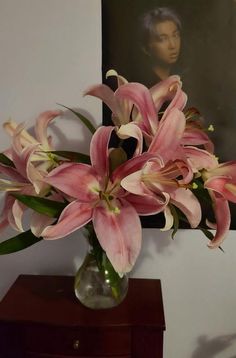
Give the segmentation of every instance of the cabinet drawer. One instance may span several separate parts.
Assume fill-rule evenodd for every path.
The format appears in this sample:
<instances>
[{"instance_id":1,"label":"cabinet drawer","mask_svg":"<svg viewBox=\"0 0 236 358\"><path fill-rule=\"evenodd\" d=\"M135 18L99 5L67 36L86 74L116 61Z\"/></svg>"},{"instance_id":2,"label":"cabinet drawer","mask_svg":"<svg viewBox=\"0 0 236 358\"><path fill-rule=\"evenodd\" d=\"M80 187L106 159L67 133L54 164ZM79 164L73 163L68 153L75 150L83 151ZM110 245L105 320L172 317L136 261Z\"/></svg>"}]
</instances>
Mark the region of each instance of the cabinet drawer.
<instances>
[{"instance_id":1,"label":"cabinet drawer","mask_svg":"<svg viewBox=\"0 0 236 358\"><path fill-rule=\"evenodd\" d=\"M23 339L24 350L28 352L55 354L67 356L87 357L120 356L126 356L131 354L131 335L129 327L91 328L72 328L37 325L38 326L24 326Z\"/></svg>"}]
</instances>

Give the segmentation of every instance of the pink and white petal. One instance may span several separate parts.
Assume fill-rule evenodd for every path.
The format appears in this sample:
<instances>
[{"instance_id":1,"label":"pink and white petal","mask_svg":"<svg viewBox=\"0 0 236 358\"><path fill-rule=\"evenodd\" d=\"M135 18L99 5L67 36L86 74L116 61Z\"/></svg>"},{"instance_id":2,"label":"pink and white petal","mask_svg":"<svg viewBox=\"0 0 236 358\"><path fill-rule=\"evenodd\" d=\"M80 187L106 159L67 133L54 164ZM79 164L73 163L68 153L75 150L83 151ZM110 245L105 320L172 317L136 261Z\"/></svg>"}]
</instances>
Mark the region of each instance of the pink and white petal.
<instances>
[{"instance_id":1,"label":"pink and white petal","mask_svg":"<svg viewBox=\"0 0 236 358\"><path fill-rule=\"evenodd\" d=\"M216 157L212 154L208 152L205 150L190 146L187 146L183 148L186 156L189 160L191 164L191 167L196 171L204 169L208 170L214 168L218 166L218 161Z\"/></svg>"},{"instance_id":2,"label":"pink and white petal","mask_svg":"<svg viewBox=\"0 0 236 358\"><path fill-rule=\"evenodd\" d=\"M191 166L188 161L178 160L177 159L174 163L174 164L176 167L178 172L175 178L176 178L180 176L183 178L181 179L177 179L179 184L187 184L191 182L193 178L193 171Z\"/></svg>"},{"instance_id":3,"label":"pink and white petal","mask_svg":"<svg viewBox=\"0 0 236 358\"><path fill-rule=\"evenodd\" d=\"M115 122L118 126L122 125L127 124L130 122L130 118L132 111L133 107L133 103L129 100L128 99L124 99L116 98L117 110L117 118Z\"/></svg>"},{"instance_id":4,"label":"pink and white petal","mask_svg":"<svg viewBox=\"0 0 236 358\"><path fill-rule=\"evenodd\" d=\"M148 89L143 85L139 83L128 83L118 88L114 94L117 99L126 99L132 102L138 109L141 115L141 119L150 133L155 134L157 129L158 123L157 115L152 97Z\"/></svg>"},{"instance_id":5,"label":"pink and white petal","mask_svg":"<svg viewBox=\"0 0 236 358\"><path fill-rule=\"evenodd\" d=\"M106 78L114 76L117 77L117 81L118 87L127 83L129 82L122 76L117 73L118 72L113 69L112 69L108 71L107 70L106 77Z\"/></svg>"},{"instance_id":6,"label":"pink and white petal","mask_svg":"<svg viewBox=\"0 0 236 358\"><path fill-rule=\"evenodd\" d=\"M135 209L129 203L124 200L121 200L120 210L118 214L107 210L103 207L98 207L94 209L93 222L95 231L98 239L107 256L115 270L117 272L121 275L127 272L131 271L140 252L141 246L142 229L139 217Z\"/></svg>"},{"instance_id":7,"label":"pink and white petal","mask_svg":"<svg viewBox=\"0 0 236 358\"><path fill-rule=\"evenodd\" d=\"M213 200L213 207L215 215L217 228L216 231L214 238L208 243L208 247L212 248L216 248L220 246L225 239L227 234L228 234L230 227L231 216L230 213L229 205L227 200L217 194L211 193L211 196Z\"/></svg>"},{"instance_id":8,"label":"pink and white petal","mask_svg":"<svg viewBox=\"0 0 236 358\"><path fill-rule=\"evenodd\" d=\"M184 214L188 220L190 225L192 228L196 228L199 224L201 220L201 207L199 202L195 196L189 189L180 188L175 191L171 193L171 203L181 210Z\"/></svg>"},{"instance_id":9,"label":"pink and white petal","mask_svg":"<svg viewBox=\"0 0 236 358\"><path fill-rule=\"evenodd\" d=\"M0 218L0 233L1 233L9 226L9 222L7 218Z\"/></svg>"},{"instance_id":10,"label":"pink and white petal","mask_svg":"<svg viewBox=\"0 0 236 358\"><path fill-rule=\"evenodd\" d=\"M172 109L173 108L180 109L178 110L182 111L186 104L187 100L187 96L182 90L179 86L175 85L177 86L176 93L172 100L166 109L161 119L160 124L164 121L169 114Z\"/></svg>"},{"instance_id":11,"label":"pink and white petal","mask_svg":"<svg viewBox=\"0 0 236 358\"><path fill-rule=\"evenodd\" d=\"M62 111L58 110L49 110L51 111L46 111L40 114L36 120L35 131L36 138L38 141L43 146L44 150L49 150L52 148L51 147L48 140L47 132L47 128L50 122L56 117L62 114Z\"/></svg>"},{"instance_id":12,"label":"pink and white petal","mask_svg":"<svg viewBox=\"0 0 236 358\"><path fill-rule=\"evenodd\" d=\"M221 176L221 175L225 177L227 176L229 178L233 181L236 182L236 161L230 161L218 165L217 167L209 171L209 177L212 176Z\"/></svg>"},{"instance_id":13,"label":"pink and white petal","mask_svg":"<svg viewBox=\"0 0 236 358\"><path fill-rule=\"evenodd\" d=\"M217 228L217 227L216 223L211 222L210 220L206 219L206 221L205 221L207 226L212 229L216 230Z\"/></svg>"},{"instance_id":14,"label":"pink and white petal","mask_svg":"<svg viewBox=\"0 0 236 358\"><path fill-rule=\"evenodd\" d=\"M182 84L178 75L173 75L167 78L167 79L160 82L154 86L150 88L150 92L152 96L155 106L157 112L160 112L159 111L162 106L166 101L170 101L176 96L177 88L181 88Z\"/></svg>"},{"instance_id":15,"label":"pink and white petal","mask_svg":"<svg viewBox=\"0 0 236 358\"><path fill-rule=\"evenodd\" d=\"M142 181L142 177L143 171L141 170L139 170L127 176L123 179L121 180L120 185L126 190L130 193L138 195L144 195L148 193L148 191L146 188L146 187Z\"/></svg>"},{"instance_id":16,"label":"pink and white petal","mask_svg":"<svg viewBox=\"0 0 236 358\"><path fill-rule=\"evenodd\" d=\"M8 211L8 220L11 227L18 231L23 232L24 230L22 224L22 220L23 214L26 208L26 206L18 201L19 200L14 200L11 210Z\"/></svg>"},{"instance_id":17,"label":"pink and white petal","mask_svg":"<svg viewBox=\"0 0 236 358\"><path fill-rule=\"evenodd\" d=\"M0 173L13 179L14 181L19 182L25 182L25 178L17 171L17 169L10 167L8 167L0 163Z\"/></svg>"},{"instance_id":18,"label":"pink and white petal","mask_svg":"<svg viewBox=\"0 0 236 358\"><path fill-rule=\"evenodd\" d=\"M0 179L0 191L10 192L11 191L19 191L26 186L27 186L27 183L23 183L17 182L10 180Z\"/></svg>"},{"instance_id":19,"label":"pink and white petal","mask_svg":"<svg viewBox=\"0 0 236 358\"><path fill-rule=\"evenodd\" d=\"M45 183L44 178L46 174L43 176L39 170L38 170L29 162L27 166L27 176L29 180L32 184L37 194L44 193L50 190L47 190L47 188L49 189L49 185Z\"/></svg>"},{"instance_id":20,"label":"pink and white petal","mask_svg":"<svg viewBox=\"0 0 236 358\"><path fill-rule=\"evenodd\" d=\"M114 127L110 126L103 126L99 128L98 128L94 134L91 140L90 147L90 157L92 166L94 167L96 171L101 177L108 176L109 172L109 148L108 148L111 135L111 134L114 129Z\"/></svg>"},{"instance_id":21,"label":"pink and white petal","mask_svg":"<svg viewBox=\"0 0 236 358\"><path fill-rule=\"evenodd\" d=\"M165 226L159 230L162 231L166 231L170 230L173 226L174 222L174 219L170 209L169 206L166 206L164 212L165 222Z\"/></svg>"},{"instance_id":22,"label":"pink and white petal","mask_svg":"<svg viewBox=\"0 0 236 358\"><path fill-rule=\"evenodd\" d=\"M137 141L136 150L135 148L134 156L136 156L142 153L143 145L143 135L141 130L136 124L132 123L129 123L125 125L121 125L117 132L118 137L122 139L126 139L132 137L130 138L135 138Z\"/></svg>"},{"instance_id":23,"label":"pink and white petal","mask_svg":"<svg viewBox=\"0 0 236 358\"><path fill-rule=\"evenodd\" d=\"M172 160L174 155L177 150L184 132L186 120L183 113L177 109L173 108L169 113L165 120L159 128L148 150L149 153L155 153L161 156L165 162Z\"/></svg>"},{"instance_id":24,"label":"pink and white petal","mask_svg":"<svg viewBox=\"0 0 236 358\"><path fill-rule=\"evenodd\" d=\"M98 84L100 85L95 85L88 88L84 93L84 95L88 95L96 97L102 100L111 110L115 115L117 112L117 106L116 101L114 97L114 93L111 89L111 88L104 84Z\"/></svg>"},{"instance_id":25,"label":"pink and white petal","mask_svg":"<svg viewBox=\"0 0 236 358\"><path fill-rule=\"evenodd\" d=\"M25 146L24 146L22 142L22 138L24 137L24 133L28 133L27 132L24 128L25 128L25 124L23 123L19 123L21 124L18 124L13 134L12 145L12 147L15 152L20 154L24 148L27 148L28 146L33 147L31 146L35 146L39 143L31 144L31 143Z\"/></svg>"},{"instance_id":26,"label":"pink and white petal","mask_svg":"<svg viewBox=\"0 0 236 358\"><path fill-rule=\"evenodd\" d=\"M168 203L170 198L168 194L162 195L156 196L158 195L144 195L142 196L138 195L130 194L124 198L134 207L138 214L139 215L143 216L150 215L154 215L164 211Z\"/></svg>"},{"instance_id":27,"label":"pink and white petal","mask_svg":"<svg viewBox=\"0 0 236 358\"><path fill-rule=\"evenodd\" d=\"M41 233L42 237L47 240L58 239L64 237L68 235L87 224L91 219L93 210L90 204L85 203L81 203L77 201L74 201L69 204L62 212L57 223L54 225L47 226Z\"/></svg>"},{"instance_id":28,"label":"pink and white petal","mask_svg":"<svg viewBox=\"0 0 236 358\"><path fill-rule=\"evenodd\" d=\"M10 212L11 212L13 204L14 204L15 200L16 199L12 196L8 194L7 193L4 199L4 202L3 207L1 212L0 223L0 232L2 232L8 225L9 227L8 214ZM15 226L14 227L15 229Z\"/></svg>"},{"instance_id":29,"label":"pink and white petal","mask_svg":"<svg viewBox=\"0 0 236 358\"><path fill-rule=\"evenodd\" d=\"M64 163L50 172L47 177L45 177L44 181L58 189L64 193L72 197L84 202L90 202L98 199L100 189L99 178L94 168L89 165L78 163Z\"/></svg>"},{"instance_id":30,"label":"pink and white petal","mask_svg":"<svg viewBox=\"0 0 236 358\"><path fill-rule=\"evenodd\" d=\"M27 130L24 129L24 125L22 124L21 123L20 138L21 146L24 147L25 147L32 144L36 144L38 143L34 137L29 134ZM9 120L3 124L3 127L9 135L13 137L16 133L16 127L18 131L19 129L19 124L12 120Z\"/></svg>"},{"instance_id":31,"label":"pink and white petal","mask_svg":"<svg viewBox=\"0 0 236 358\"><path fill-rule=\"evenodd\" d=\"M112 180L115 181L119 181L121 180L130 174L135 172L143 168L147 161L154 157L156 157L157 156L149 153L145 153L130 159L121 165L113 172L112 176Z\"/></svg>"},{"instance_id":32,"label":"pink and white petal","mask_svg":"<svg viewBox=\"0 0 236 358\"><path fill-rule=\"evenodd\" d=\"M30 161L32 156L36 150L37 150L39 145L29 145L29 146L24 148L19 152L13 150L12 154L14 163L18 172L24 177L28 179L27 174L27 166Z\"/></svg>"},{"instance_id":33,"label":"pink and white petal","mask_svg":"<svg viewBox=\"0 0 236 358\"><path fill-rule=\"evenodd\" d=\"M40 237L44 229L48 226L52 224L55 220L56 219L51 217L35 212L33 212L31 217L30 224L30 228L32 232L36 237Z\"/></svg>"},{"instance_id":34,"label":"pink and white petal","mask_svg":"<svg viewBox=\"0 0 236 358\"><path fill-rule=\"evenodd\" d=\"M214 151L214 145L207 134L200 129L196 128L188 127L188 123L187 125L184 134L182 138L181 143L183 145L204 145L205 148L208 152L213 153Z\"/></svg>"},{"instance_id":35,"label":"pink and white petal","mask_svg":"<svg viewBox=\"0 0 236 358\"><path fill-rule=\"evenodd\" d=\"M222 177L218 176L220 177L213 177L209 179L204 183L204 187L207 189L212 190L215 192L216 192L226 199L232 202L236 203L236 183L230 183L230 180L226 177Z\"/></svg>"},{"instance_id":36,"label":"pink and white petal","mask_svg":"<svg viewBox=\"0 0 236 358\"><path fill-rule=\"evenodd\" d=\"M10 159L12 160L12 147L10 147L6 149L2 152L6 155L4 156L6 156Z\"/></svg>"},{"instance_id":37,"label":"pink and white petal","mask_svg":"<svg viewBox=\"0 0 236 358\"><path fill-rule=\"evenodd\" d=\"M166 102L170 102L162 117L165 118L172 107L175 107L181 110L183 109L186 103L187 97L185 93L181 89L182 83L179 76L173 75L164 80L160 82L149 90L153 100L157 114L159 112L162 106ZM135 119L138 123L141 121L141 115L142 114L138 113Z\"/></svg>"}]
</instances>

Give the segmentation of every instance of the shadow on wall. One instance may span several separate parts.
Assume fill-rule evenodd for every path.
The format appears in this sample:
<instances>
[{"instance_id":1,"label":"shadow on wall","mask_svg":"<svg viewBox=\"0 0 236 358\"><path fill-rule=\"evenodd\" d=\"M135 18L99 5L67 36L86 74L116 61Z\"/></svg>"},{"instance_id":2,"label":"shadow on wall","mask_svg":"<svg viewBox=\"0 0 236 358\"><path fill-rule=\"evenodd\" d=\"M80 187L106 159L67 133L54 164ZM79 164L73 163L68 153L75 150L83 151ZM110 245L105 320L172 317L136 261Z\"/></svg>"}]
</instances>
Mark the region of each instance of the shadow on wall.
<instances>
[{"instance_id":1,"label":"shadow on wall","mask_svg":"<svg viewBox=\"0 0 236 358\"><path fill-rule=\"evenodd\" d=\"M225 350L231 346L236 339L236 334L230 334L228 335L224 335L218 336L214 338L209 339L206 335L199 336L197 342L197 347L193 353L191 357L192 358L201 358L205 357L210 358L214 358L221 352ZM236 355L232 356L228 358L236 358Z\"/></svg>"}]
</instances>

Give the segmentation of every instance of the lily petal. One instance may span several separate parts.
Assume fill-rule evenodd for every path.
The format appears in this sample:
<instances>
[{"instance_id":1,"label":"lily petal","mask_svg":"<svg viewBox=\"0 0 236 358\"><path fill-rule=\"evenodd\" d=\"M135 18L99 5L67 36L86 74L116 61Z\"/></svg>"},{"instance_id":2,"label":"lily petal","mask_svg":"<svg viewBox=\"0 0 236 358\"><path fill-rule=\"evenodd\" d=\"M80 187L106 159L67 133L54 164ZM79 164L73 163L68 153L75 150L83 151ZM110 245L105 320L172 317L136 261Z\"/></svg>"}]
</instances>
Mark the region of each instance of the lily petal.
<instances>
[{"instance_id":1,"label":"lily petal","mask_svg":"<svg viewBox=\"0 0 236 358\"><path fill-rule=\"evenodd\" d=\"M140 112L144 127L153 134L155 134L158 126L157 116L155 108L152 97L148 89L143 85L139 83L128 83L119 87L116 91L114 95L119 99L128 99L137 107Z\"/></svg>"},{"instance_id":2,"label":"lily petal","mask_svg":"<svg viewBox=\"0 0 236 358\"><path fill-rule=\"evenodd\" d=\"M33 211L30 222L30 227L32 232L36 237L40 237L44 229L48 226L52 224L55 220L56 219Z\"/></svg>"},{"instance_id":3,"label":"lily petal","mask_svg":"<svg viewBox=\"0 0 236 358\"><path fill-rule=\"evenodd\" d=\"M182 83L179 76L177 75L173 75L167 78L167 79L160 82L156 85L149 89L152 96L155 106L157 113L161 108L162 106L165 102L170 101L170 105L169 106L172 104L172 100L175 99L173 105L171 105L181 110L184 108L187 99L185 93L183 97L180 94L178 90L181 89ZM180 104L180 100L181 98L182 102ZM171 106L167 108L171 109Z\"/></svg>"},{"instance_id":4,"label":"lily petal","mask_svg":"<svg viewBox=\"0 0 236 358\"><path fill-rule=\"evenodd\" d=\"M23 232L24 230L22 224L22 220L23 214L26 208L26 206L18 201L19 200L15 200L12 206L12 209L9 213L8 217L10 225L15 228L15 230Z\"/></svg>"},{"instance_id":5,"label":"lily petal","mask_svg":"<svg viewBox=\"0 0 236 358\"><path fill-rule=\"evenodd\" d=\"M137 141L136 150L135 148L134 156L136 156L142 153L143 145L143 137L141 129L136 125L133 123L129 123L125 125L121 125L117 132L118 137L122 139L126 139L131 137L136 139Z\"/></svg>"},{"instance_id":6,"label":"lily petal","mask_svg":"<svg viewBox=\"0 0 236 358\"><path fill-rule=\"evenodd\" d=\"M103 207L97 207L94 209L93 222L96 234L101 245L115 270L121 275L131 270L139 254L141 247L141 225L140 220L136 211L129 203L124 200L120 200L120 213L115 213L107 210Z\"/></svg>"},{"instance_id":7,"label":"lily petal","mask_svg":"<svg viewBox=\"0 0 236 358\"><path fill-rule=\"evenodd\" d=\"M169 206L166 206L164 211L165 221L165 226L159 230L162 231L166 231L170 230L173 226L174 222L174 219L170 209Z\"/></svg>"},{"instance_id":8,"label":"lily petal","mask_svg":"<svg viewBox=\"0 0 236 358\"><path fill-rule=\"evenodd\" d=\"M216 221L217 228L215 236L213 240L212 240L208 243L208 247L212 248L216 248L220 246L226 237L227 234L230 228L230 211L228 201L216 193L211 192L211 196L213 201L213 205Z\"/></svg>"},{"instance_id":9,"label":"lily petal","mask_svg":"<svg viewBox=\"0 0 236 358\"><path fill-rule=\"evenodd\" d=\"M235 182L236 182L236 161L230 161L220 164L215 168L209 171L209 177L214 176L221 176L221 175L226 177L226 176L231 180Z\"/></svg>"},{"instance_id":10,"label":"lily petal","mask_svg":"<svg viewBox=\"0 0 236 358\"><path fill-rule=\"evenodd\" d=\"M29 165L31 157L37 149L38 148L38 144L36 145L28 145L30 146L23 148L20 152L13 150L12 154L14 163L18 171L23 177L28 179L27 166Z\"/></svg>"},{"instance_id":11,"label":"lily petal","mask_svg":"<svg viewBox=\"0 0 236 358\"><path fill-rule=\"evenodd\" d=\"M117 106L116 101L114 97L114 93L111 89L111 88L104 84L98 84L100 85L95 85L90 87L84 92L84 96L88 95L96 97L100 99L110 108L112 112L116 114L117 112Z\"/></svg>"},{"instance_id":12,"label":"lily petal","mask_svg":"<svg viewBox=\"0 0 236 358\"><path fill-rule=\"evenodd\" d=\"M13 179L14 181L19 182L25 182L25 178L14 168L8 167L0 163L0 173L5 175Z\"/></svg>"},{"instance_id":13,"label":"lily petal","mask_svg":"<svg viewBox=\"0 0 236 358\"><path fill-rule=\"evenodd\" d=\"M94 167L96 171L101 177L108 176L109 172L109 151L108 147L112 131L114 130L114 127L110 126L103 126L99 128L98 128L91 140L90 147L90 153L91 163L93 167Z\"/></svg>"},{"instance_id":14,"label":"lily petal","mask_svg":"<svg viewBox=\"0 0 236 358\"><path fill-rule=\"evenodd\" d=\"M214 145L207 134L200 129L191 127L188 127L188 123L187 125L184 134L182 138L181 143L183 145L204 145L205 148L208 152L213 153L214 151Z\"/></svg>"},{"instance_id":15,"label":"lily petal","mask_svg":"<svg viewBox=\"0 0 236 358\"><path fill-rule=\"evenodd\" d=\"M212 154L205 150L190 146L186 146L185 148L184 146L184 152L186 156L191 164L192 169L195 171L206 169L208 170L214 168L218 166L218 161L216 157Z\"/></svg>"},{"instance_id":16,"label":"lily petal","mask_svg":"<svg viewBox=\"0 0 236 358\"><path fill-rule=\"evenodd\" d=\"M220 177L213 177L209 179L204 183L204 187L220 194L221 194L221 196L230 201L236 203L236 183L230 183L228 178L226 177L218 176Z\"/></svg>"},{"instance_id":17,"label":"lily petal","mask_svg":"<svg viewBox=\"0 0 236 358\"><path fill-rule=\"evenodd\" d=\"M78 163L65 163L50 172L47 177L44 178L45 182L51 185L60 190L66 194L81 201L86 202L90 202L98 199L100 188L99 179L95 170L89 165Z\"/></svg>"},{"instance_id":18,"label":"lily petal","mask_svg":"<svg viewBox=\"0 0 236 358\"><path fill-rule=\"evenodd\" d=\"M28 133L29 132L24 129L24 125L22 124L21 124L23 128L22 127L21 134L21 145L24 147L34 144L38 144L38 143L35 138ZM6 121L3 125L4 130L11 136L13 137L15 134L16 133L16 129L19 125L19 124L12 120Z\"/></svg>"},{"instance_id":19,"label":"lily petal","mask_svg":"<svg viewBox=\"0 0 236 358\"><path fill-rule=\"evenodd\" d=\"M186 120L183 113L177 109L173 108L169 113L165 120L159 128L148 150L149 153L155 153L161 156L165 162L169 160L172 160L173 156L177 150L184 132Z\"/></svg>"},{"instance_id":20,"label":"lily petal","mask_svg":"<svg viewBox=\"0 0 236 358\"><path fill-rule=\"evenodd\" d=\"M142 216L151 215L157 214L164 211L166 209L168 202L170 198L168 194L164 195L148 195L138 196L140 195L129 194L125 199L134 207L138 214Z\"/></svg>"},{"instance_id":21,"label":"lily petal","mask_svg":"<svg viewBox=\"0 0 236 358\"><path fill-rule=\"evenodd\" d=\"M44 150L49 150L51 149L51 145L49 143L47 133L47 128L49 123L56 117L62 114L62 111L58 110L54 110L56 111L46 111L40 114L36 120L35 132L36 138L41 145L43 146Z\"/></svg>"},{"instance_id":22,"label":"lily petal","mask_svg":"<svg viewBox=\"0 0 236 358\"><path fill-rule=\"evenodd\" d=\"M137 171L141 169L147 161L154 157L157 157L152 154L144 152L143 154L130 159L121 165L113 172L112 176L112 180L115 181L119 181L121 180L130 174Z\"/></svg>"},{"instance_id":23,"label":"lily petal","mask_svg":"<svg viewBox=\"0 0 236 358\"><path fill-rule=\"evenodd\" d=\"M183 212L187 218L192 228L196 228L199 224L201 220L201 207L199 202L192 192L188 189L180 188L175 191L171 193L171 202Z\"/></svg>"},{"instance_id":24,"label":"lily petal","mask_svg":"<svg viewBox=\"0 0 236 358\"><path fill-rule=\"evenodd\" d=\"M1 213L0 224L0 232L4 231L4 230L10 223L8 219L8 214L12 209L12 207L15 201L15 198L12 196L8 194L7 193L4 199L4 203L3 208ZM14 224L13 229L15 229L15 225Z\"/></svg>"},{"instance_id":25,"label":"lily petal","mask_svg":"<svg viewBox=\"0 0 236 358\"><path fill-rule=\"evenodd\" d=\"M128 81L122 76L117 73L118 72L113 69L112 69L108 71L107 70L106 77L106 78L114 76L117 77L118 87L124 84L128 83Z\"/></svg>"},{"instance_id":26,"label":"lily petal","mask_svg":"<svg viewBox=\"0 0 236 358\"><path fill-rule=\"evenodd\" d=\"M62 212L56 225L48 226L42 231L41 236L45 239L49 240L54 239L58 239L66 236L80 228L86 224L91 220L93 211L90 205L86 203L82 203L75 201L69 204Z\"/></svg>"}]
</instances>

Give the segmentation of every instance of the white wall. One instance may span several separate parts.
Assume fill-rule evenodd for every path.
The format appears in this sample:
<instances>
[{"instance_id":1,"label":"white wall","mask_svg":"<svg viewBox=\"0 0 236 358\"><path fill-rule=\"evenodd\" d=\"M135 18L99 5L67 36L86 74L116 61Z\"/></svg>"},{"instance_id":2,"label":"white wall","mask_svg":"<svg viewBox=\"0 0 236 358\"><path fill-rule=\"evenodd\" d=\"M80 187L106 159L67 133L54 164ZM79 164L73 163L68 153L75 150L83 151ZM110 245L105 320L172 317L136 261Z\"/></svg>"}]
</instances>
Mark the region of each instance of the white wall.
<instances>
[{"instance_id":1,"label":"white wall","mask_svg":"<svg viewBox=\"0 0 236 358\"><path fill-rule=\"evenodd\" d=\"M82 91L88 86L101 81L101 13L100 0L0 0L0 116L2 124L10 116L18 121L27 121L31 124L38 113L46 109L57 108L56 102L73 107L82 108L98 124L102 120L101 104L93 98L82 98ZM143 245L142 252L131 275L135 277L160 278L162 283L167 330L165 336L164 358L236 358L236 281L235 277L236 257L236 240L232 231L223 246L226 253L216 250L210 250L206 247L207 241L200 232L191 230L179 231L174 241L166 234L154 229L145 229L143 233ZM83 258L86 248L82 236L77 233L70 237L52 242L42 242L24 251L15 254L0 257L0 298L4 295L17 276L22 273L47 274L73 274ZM57 146L63 140L63 148L88 151L89 134L73 116L67 114L64 120L57 119L52 130L58 137ZM8 137L1 131L0 150L8 146ZM8 232L0 238L8 238Z\"/></svg>"}]
</instances>

